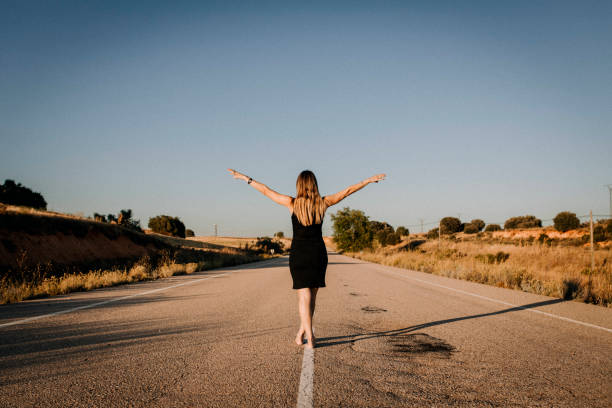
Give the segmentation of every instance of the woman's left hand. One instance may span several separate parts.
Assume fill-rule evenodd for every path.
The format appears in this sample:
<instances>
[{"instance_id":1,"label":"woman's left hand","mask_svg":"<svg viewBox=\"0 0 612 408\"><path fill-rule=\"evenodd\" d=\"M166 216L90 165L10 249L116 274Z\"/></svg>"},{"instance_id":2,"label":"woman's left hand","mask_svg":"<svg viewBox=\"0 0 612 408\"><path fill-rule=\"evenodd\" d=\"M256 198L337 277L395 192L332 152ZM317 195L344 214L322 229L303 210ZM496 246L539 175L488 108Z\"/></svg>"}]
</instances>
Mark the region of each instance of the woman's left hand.
<instances>
[{"instance_id":1,"label":"woman's left hand","mask_svg":"<svg viewBox=\"0 0 612 408\"><path fill-rule=\"evenodd\" d=\"M243 180L248 181L248 177L245 175L237 171L228 168L227 170L232 174L234 178L242 179Z\"/></svg>"}]
</instances>

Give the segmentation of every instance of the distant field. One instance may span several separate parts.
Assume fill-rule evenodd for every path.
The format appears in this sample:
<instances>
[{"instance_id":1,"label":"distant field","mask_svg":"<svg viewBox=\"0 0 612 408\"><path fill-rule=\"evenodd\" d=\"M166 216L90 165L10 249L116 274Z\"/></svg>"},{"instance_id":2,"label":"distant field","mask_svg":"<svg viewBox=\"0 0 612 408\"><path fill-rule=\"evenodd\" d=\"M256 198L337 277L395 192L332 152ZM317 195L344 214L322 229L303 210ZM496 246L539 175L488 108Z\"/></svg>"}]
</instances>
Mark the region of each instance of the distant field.
<instances>
[{"instance_id":1,"label":"distant field","mask_svg":"<svg viewBox=\"0 0 612 408\"><path fill-rule=\"evenodd\" d=\"M239 248L244 248L245 244L251 245L256 242L257 238L243 237L198 236L196 237L187 238L188 240L195 241L212 245L218 245ZM332 237L327 236L323 237L328 250L335 251L336 249L335 245L332 240ZM291 245L291 238L284 238L279 240L283 243L285 250L289 249Z\"/></svg>"},{"instance_id":2,"label":"distant field","mask_svg":"<svg viewBox=\"0 0 612 408\"><path fill-rule=\"evenodd\" d=\"M187 240L201 242L213 245L225 246L229 247L238 248L244 248L248 244L249 246L253 245L257 241L257 237L238 237L216 236L198 236L187 238ZM290 246L291 240L289 239L280 239L287 248Z\"/></svg>"}]
</instances>

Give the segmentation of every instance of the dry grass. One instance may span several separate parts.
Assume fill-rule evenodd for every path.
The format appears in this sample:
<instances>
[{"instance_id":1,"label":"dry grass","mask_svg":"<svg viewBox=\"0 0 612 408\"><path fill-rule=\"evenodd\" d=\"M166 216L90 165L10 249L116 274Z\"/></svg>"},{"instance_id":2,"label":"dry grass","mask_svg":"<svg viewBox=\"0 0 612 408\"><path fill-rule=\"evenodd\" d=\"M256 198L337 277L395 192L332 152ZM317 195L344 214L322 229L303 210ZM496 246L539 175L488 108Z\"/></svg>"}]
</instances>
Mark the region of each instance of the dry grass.
<instances>
[{"instance_id":1,"label":"dry grass","mask_svg":"<svg viewBox=\"0 0 612 408\"><path fill-rule=\"evenodd\" d=\"M53 276L45 278L37 282L17 282L6 279L0 282L0 304L13 303L28 299L64 294L77 291L86 291L98 288L112 286L146 280L152 280L169 277L174 275L189 274L199 271L240 264L262 259L264 257L257 255L241 253L233 249L228 248L217 252L213 257L204 261L181 263L168 259L156 266L152 265L149 258L142 259L129 268L106 270L97 270L84 273L68 273L58 277Z\"/></svg>"},{"instance_id":2,"label":"dry grass","mask_svg":"<svg viewBox=\"0 0 612 408\"><path fill-rule=\"evenodd\" d=\"M390 250L379 249L345 254L350 256L372 262L502 287L522 290L527 292L568 299L576 299L586 302L612 307L612 252L610 248L599 249L595 251L595 271L590 271L590 252L583 247L532 245L522 246L471 241L467 242L443 240L439 243L435 240L426 242L413 250Z\"/></svg>"}]
</instances>

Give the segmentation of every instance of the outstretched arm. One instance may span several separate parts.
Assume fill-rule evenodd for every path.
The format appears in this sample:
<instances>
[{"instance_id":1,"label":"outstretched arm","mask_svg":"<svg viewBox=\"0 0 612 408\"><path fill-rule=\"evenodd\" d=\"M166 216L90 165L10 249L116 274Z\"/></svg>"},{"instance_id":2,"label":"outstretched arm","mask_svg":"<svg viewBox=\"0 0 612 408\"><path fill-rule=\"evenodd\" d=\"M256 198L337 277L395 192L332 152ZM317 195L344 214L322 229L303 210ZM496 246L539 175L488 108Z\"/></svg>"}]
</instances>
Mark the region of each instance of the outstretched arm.
<instances>
[{"instance_id":1,"label":"outstretched arm","mask_svg":"<svg viewBox=\"0 0 612 408\"><path fill-rule=\"evenodd\" d=\"M325 203L328 207L336 204L345 198L357 191L358 191L370 183L379 181L384 179L386 175L384 174L378 174L356 184L352 185L341 191L335 194L331 195L325 197Z\"/></svg>"},{"instance_id":2,"label":"outstretched arm","mask_svg":"<svg viewBox=\"0 0 612 408\"><path fill-rule=\"evenodd\" d=\"M271 189L264 184L251 179L250 185L275 202L279 204L284 206L289 207L292 202L293 198L289 196L281 194ZM249 177L232 169L227 169L234 177L248 182Z\"/></svg>"}]
</instances>

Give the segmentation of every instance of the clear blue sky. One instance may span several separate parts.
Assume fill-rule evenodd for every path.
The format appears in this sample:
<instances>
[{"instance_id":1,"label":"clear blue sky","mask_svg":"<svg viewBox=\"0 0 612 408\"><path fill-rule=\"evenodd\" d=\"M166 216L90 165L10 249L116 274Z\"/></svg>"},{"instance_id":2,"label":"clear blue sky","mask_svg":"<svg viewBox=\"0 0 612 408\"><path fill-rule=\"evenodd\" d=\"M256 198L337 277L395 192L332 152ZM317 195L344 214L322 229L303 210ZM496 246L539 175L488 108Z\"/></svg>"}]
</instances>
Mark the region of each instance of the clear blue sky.
<instances>
[{"instance_id":1,"label":"clear blue sky","mask_svg":"<svg viewBox=\"0 0 612 408\"><path fill-rule=\"evenodd\" d=\"M612 7L609 2L514 1L510 2L244 2L65 2L3 1L0 5L0 179L12 178L43 194L53 211L111 213L129 207L145 226L152 215L167 214L178 216L199 235L211 234L214 222L222 235L266 236L280 230L291 235L290 212L228 174L226 168L235 168L285 194L295 195L295 179L302 169L312 169L318 177L321 194L330 194L376 173L387 172L388 180L368 186L338 205L364 210L369 217L399 226L436 220L445 215L496 222L528 213L547 220L560 211L608 213L608 193L603 185L612 182ZM330 208L323 231L331 232Z\"/></svg>"}]
</instances>

